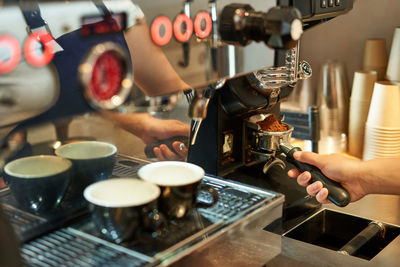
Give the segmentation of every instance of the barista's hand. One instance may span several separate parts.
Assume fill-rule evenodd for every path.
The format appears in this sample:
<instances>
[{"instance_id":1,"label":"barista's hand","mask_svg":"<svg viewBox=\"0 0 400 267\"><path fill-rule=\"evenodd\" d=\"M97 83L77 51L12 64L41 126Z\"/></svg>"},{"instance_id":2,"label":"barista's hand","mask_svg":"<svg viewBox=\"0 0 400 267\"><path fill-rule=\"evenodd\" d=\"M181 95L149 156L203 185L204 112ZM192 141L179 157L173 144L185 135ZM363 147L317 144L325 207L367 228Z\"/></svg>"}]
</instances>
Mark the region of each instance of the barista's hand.
<instances>
[{"instance_id":1,"label":"barista's hand","mask_svg":"<svg viewBox=\"0 0 400 267\"><path fill-rule=\"evenodd\" d=\"M169 160L185 160L188 153L188 149L183 143L176 141L172 143L174 150L175 151L170 150L167 145L163 144L158 147L155 147L153 150L154 153L159 160L164 160L162 161Z\"/></svg>"},{"instance_id":2,"label":"barista's hand","mask_svg":"<svg viewBox=\"0 0 400 267\"><path fill-rule=\"evenodd\" d=\"M176 136L185 136L189 137L190 133L190 126L180 121L176 120L164 120L155 118L149 114L135 114L135 116L141 116L142 123L141 128L139 132L139 137L147 144L151 144L158 141L170 138ZM184 160L188 153L188 148L182 143L177 141L172 144L174 151L171 150L167 145L163 144L153 149L154 154L158 159L163 161L168 160Z\"/></svg>"},{"instance_id":3,"label":"barista's hand","mask_svg":"<svg viewBox=\"0 0 400 267\"><path fill-rule=\"evenodd\" d=\"M190 127L189 125L177 120L164 120L156 118L147 113L137 113L123 114L112 112L107 112L103 111L102 115L109 119L127 131L132 133L142 139L144 143L149 144L176 136L185 136L189 137L190 133ZM166 145L162 145L153 149L154 153L159 160L180 160L185 159L188 152L188 148L184 146L181 142L174 142L172 145L175 151L170 150Z\"/></svg>"},{"instance_id":4,"label":"barista's hand","mask_svg":"<svg viewBox=\"0 0 400 267\"><path fill-rule=\"evenodd\" d=\"M143 138L146 143L152 143L161 140L176 136L184 136L189 137L190 133L190 129L189 125L179 121L175 120L164 120L154 119L148 126L153 128L148 130L151 135ZM170 149L166 144L162 144L158 147L154 147L153 151L155 155L158 159L163 161L168 160L185 160L188 153L188 149L183 142L176 141L172 143L173 150ZM155 125L151 126L152 122Z\"/></svg>"},{"instance_id":5,"label":"barista's hand","mask_svg":"<svg viewBox=\"0 0 400 267\"><path fill-rule=\"evenodd\" d=\"M351 203L363 197L367 194L367 190L363 187L362 178L361 179L359 173L361 161L356 159L352 159L339 154L325 155L321 155L310 152L299 151L294 153L294 159L304 162L317 167L329 178L338 182L350 193L351 199ZM311 178L311 174L307 171L302 173L297 169L288 170L289 177L296 178L299 185L306 187L307 193L312 196L316 197L317 201L324 204L330 202L327 198L329 192L325 187L324 189L321 182L317 181L311 184L309 182Z\"/></svg>"}]
</instances>

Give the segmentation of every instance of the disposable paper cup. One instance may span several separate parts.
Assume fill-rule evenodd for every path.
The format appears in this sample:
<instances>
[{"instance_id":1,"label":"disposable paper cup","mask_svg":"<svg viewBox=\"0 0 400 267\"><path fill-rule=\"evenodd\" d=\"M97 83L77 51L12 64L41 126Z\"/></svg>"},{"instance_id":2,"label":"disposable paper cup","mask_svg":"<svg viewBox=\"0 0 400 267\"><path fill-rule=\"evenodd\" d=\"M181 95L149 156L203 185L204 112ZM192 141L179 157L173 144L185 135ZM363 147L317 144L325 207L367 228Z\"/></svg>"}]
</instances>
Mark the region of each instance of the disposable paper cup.
<instances>
[{"instance_id":1,"label":"disposable paper cup","mask_svg":"<svg viewBox=\"0 0 400 267\"><path fill-rule=\"evenodd\" d=\"M381 138L385 138L398 139L400 138L400 134L397 132L377 132L372 129L368 128L367 132L368 131L371 135Z\"/></svg>"},{"instance_id":2,"label":"disposable paper cup","mask_svg":"<svg viewBox=\"0 0 400 267\"><path fill-rule=\"evenodd\" d=\"M353 82L351 94L351 98L352 100L356 100L365 101L369 103L371 99L375 82L377 81L377 72L375 71L365 71L359 70L361 71L356 71L354 74Z\"/></svg>"},{"instance_id":3,"label":"disposable paper cup","mask_svg":"<svg viewBox=\"0 0 400 267\"><path fill-rule=\"evenodd\" d=\"M387 64L387 60L386 41L385 39L368 39L365 43L364 53L363 60L363 70L370 71L375 70L377 73L378 80L383 80L385 76Z\"/></svg>"},{"instance_id":4,"label":"disposable paper cup","mask_svg":"<svg viewBox=\"0 0 400 267\"><path fill-rule=\"evenodd\" d=\"M370 144L378 145L384 148L388 151L392 151L399 150L400 146L400 142L398 141L385 141L375 140L371 140Z\"/></svg>"},{"instance_id":5,"label":"disposable paper cup","mask_svg":"<svg viewBox=\"0 0 400 267\"><path fill-rule=\"evenodd\" d=\"M361 158L362 156L364 140L365 127L365 123L367 119L369 108L369 103L364 103L356 101L350 101L349 123L348 132L349 130L348 136L349 134L348 143L348 152L352 155Z\"/></svg>"},{"instance_id":6,"label":"disposable paper cup","mask_svg":"<svg viewBox=\"0 0 400 267\"><path fill-rule=\"evenodd\" d=\"M386 77L387 80L400 82L400 27L397 27L394 32L391 49L387 68Z\"/></svg>"},{"instance_id":7,"label":"disposable paper cup","mask_svg":"<svg viewBox=\"0 0 400 267\"><path fill-rule=\"evenodd\" d=\"M375 150L371 147L366 147L364 150L363 156L363 160L368 160L376 158L391 158L398 157L400 156L400 152L390 153L385 152L380 149L378 145L377 147L376 145Z\"/></svg>"},{"instance_id":8,"label":"disposable paper cup","mask_svg":"<svg viewBox=\"0 0 400 267\"><path fill-rule=\"evenodd\" d=\"M366 126L367 127L376 132L387 133L400 133L400 128L396 127L380 127L370 124L367 121Z\"/></svg>"},{"instance_id":9,"label":"disposable paper cup","mask_svg":"<svg viewBox=\"0 0 400 267\"><path fill-rule=\"evenodd\" d=\"M376 82L374 87L374 91L371 99L371 103L368 115L367 123L375 127L379 127L400 128L400 86L394 83L381 81L382 82Z\"/></svg>"}]
</instances>

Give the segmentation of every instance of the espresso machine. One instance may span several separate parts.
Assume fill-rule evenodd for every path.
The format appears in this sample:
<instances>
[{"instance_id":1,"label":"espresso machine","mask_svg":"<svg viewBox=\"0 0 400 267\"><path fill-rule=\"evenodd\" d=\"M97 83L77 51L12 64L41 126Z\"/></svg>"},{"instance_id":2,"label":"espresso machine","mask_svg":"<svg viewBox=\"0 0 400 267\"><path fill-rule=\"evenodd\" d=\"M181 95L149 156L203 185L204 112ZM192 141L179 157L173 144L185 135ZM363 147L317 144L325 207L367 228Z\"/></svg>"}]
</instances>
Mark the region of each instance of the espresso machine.
<instances>
[{"instance_id":1,"label":"espresso machine","mask_svg":"<svg viewBox=\"0 0 400 267\"><path fill-rule=\"evenodd\" d=\"M270 229L277 232L285 231L297 222L299 218L314 211L321 206L314 198L310 198L302 187L298 186L295 179L290 179L285 173L294 166L286 161L279 148L275 143L289 143L293 129L289 124L289 129L284 133L265 133L257 123L267 116L275 116L279 121L284 122L284 117L280 112L280 103L290 95L298 80L307 78L312 75L311 67L306 61L300 60L299 49L300 41L296 41L285 35L276 42L281 47L274 47L274 35L261 36L252 22L257 19L262 19L268 20L268 12L264 17L247 5L238 4L227 7L222 14L221 36L229 43L237 45L245 45L253 41L263 41L268 46L276 48L274 56L274 65L257 70L228 80L217 90L210 88L205 93L212 96L208 104L207 115L198 131L194 133L188 160L201 166L209 173L285 194L285 202L283 206L283 215L277 223L278 227L271 226ZM347 11L352 8L353 1L341 1L334 4L328 1L327 6L332 8L329 13L324 7L324 1L279 1L281 9L293 7L301 11L301 18L304 31ZM233 25L243 26L243 31L235 33ZM242 12L248 12L247 16L240 18L234 17ZM318 129L310 129L311 132L318 132ZM314 123L311 127L318 127L318 123ZM282 17L289 18L290 14Z\"/></svg>"},{"instance_id":2,"label":"espresso machine","mask_svg":"<svg viewBox=\"0 0 400 267\"><path fill-rule=\"evenodd\" d=\"M211 209L200 209L186 220L170 222L170 230L154 236L155 243L139 242L116 244L103 238L100 232L95 230L89 216L86 203L65 200L60 208L48 214L36 214L19 208L7 185L3 184L0 193L5 222L10 221L18 241L23 262L27 265L55 265L68 262L75 266L97 266L103 263L139 266L168 265L201 247L212 245L213 241L225 238L227 232L248 231L255 227L261 228L281 219L283 210L284 220L295 218L320 206L314 200L307 198L305 192L286 177L285 171L275 167L286 163L277 152L261 145L257 126L250 118L257 115L273 114L281 121L279 103L289 96L297 81L311 76L311 68L307 62L299 60L299 41L304 30L348 11L352 8L353 0L331 1L278 1L182 0L160 1L139 0L86 1L2 1L0 5L0 170L9 161L32 154L24 139L24 130L44 122L64 122L76 115L101 110L126 112L134 100L131 91L134 80L132 69L141 67L132 64L130 47L125 40L123 32L147 22L151 41L162 50L171 65L187 84L188 88L176 88L186 94L190 103L188 107L192 123L188 160L204 168L207 174L203 182L219 191L219 202ZM121 155L117 158L112 177L137 176L137 169L150 161ZM166 106L170 98L166 96L159 101Z\"/></svg>"}]
</instances>

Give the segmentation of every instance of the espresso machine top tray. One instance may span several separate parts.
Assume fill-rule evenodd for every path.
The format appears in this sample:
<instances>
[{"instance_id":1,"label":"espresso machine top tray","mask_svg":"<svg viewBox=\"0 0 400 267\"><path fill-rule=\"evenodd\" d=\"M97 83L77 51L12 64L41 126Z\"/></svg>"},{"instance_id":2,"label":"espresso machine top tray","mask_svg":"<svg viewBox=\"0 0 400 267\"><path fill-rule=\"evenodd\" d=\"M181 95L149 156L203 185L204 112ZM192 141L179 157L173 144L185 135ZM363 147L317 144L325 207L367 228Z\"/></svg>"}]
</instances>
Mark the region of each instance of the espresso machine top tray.
<instances>
[{"instance_id":1,"label":"espresso machine top tray","mask_svg":"<svg viewBox=\"0 0 400 267\"><path fill-rule=\"evenodd\" d=\"M257 225L258 221L266 222L270 210L283 205L284 198L281 194L217 177L206 175L202 182L216 189L219 194L219 199L213 207L195 209L183 219L169 221L166 229L156 236L141 235L134 241L117 244L108 241L103 238L92 221L87 208L72 202L65 206L65 212L59 211L47 216L37 216L19 209L8 190L4 189L0 194L3 207L20 239L24 242L21 248L21 255L27 266L145 266L168 265L197 249L221 237L228 231L242 231L247 228L242 225L256 225L261 228L266 225ZM147 162L140 159L119 155L113 171L113 177L137 177L137 170ZM207 195L199 195L198 198L207 198Z\"/></svg>"}]
</instances>

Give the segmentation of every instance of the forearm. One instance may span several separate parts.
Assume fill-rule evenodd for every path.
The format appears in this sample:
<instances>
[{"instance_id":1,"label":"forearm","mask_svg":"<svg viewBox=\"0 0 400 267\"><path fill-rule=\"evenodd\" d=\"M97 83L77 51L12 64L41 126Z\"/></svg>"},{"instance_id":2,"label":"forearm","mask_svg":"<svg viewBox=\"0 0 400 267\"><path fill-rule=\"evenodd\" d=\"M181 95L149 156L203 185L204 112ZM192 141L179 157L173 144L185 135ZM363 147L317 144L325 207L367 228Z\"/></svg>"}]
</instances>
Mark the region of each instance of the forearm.
<instances>
[{"instance_id":1,"label":"forearm","mask_svg":"<svg viewBox=\"0 0 400 267\"><path fill-rule=\"evenodd\" d=\"M145 121L153 118L151 115L147 113L137 113L129 114L129 118L127 114L122 114L117 112L103 111L102 110L101 115L106 118L112 122L117 126L130 132L140 137L146 132L146 128L145 130L146 125Z\"/></svg>"},{"instance_id":2,"label":"forearm","mask_svg":"<svg viewBox=\"0 0 400 267\"><path fill-rule=\"evenodd\" d=\"M374 159L366 161L361 164L361 168L359 172L360 178L363 182L367 193L374 194L400 194L400 158L383 158L379 159Z\"/></svg>"},{"instance_id":3,"label":"forearm","mask_svg":"<svg viewBox=\"0 0 400 267\"><path fill-rule=\"evenodd\" d=\"M133 65L135 82L139 85L146 94L150 96L165 95L189 89L189 85L184 82L175 71L166 57L160 47L156 46L151 40L149 30L147 24L143 23L143 24L133 26L125 32L125 36L131 55Z\"/></svg>"}]
</instances>

